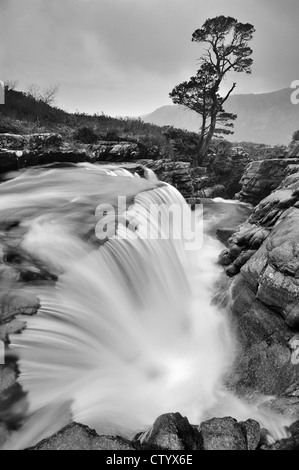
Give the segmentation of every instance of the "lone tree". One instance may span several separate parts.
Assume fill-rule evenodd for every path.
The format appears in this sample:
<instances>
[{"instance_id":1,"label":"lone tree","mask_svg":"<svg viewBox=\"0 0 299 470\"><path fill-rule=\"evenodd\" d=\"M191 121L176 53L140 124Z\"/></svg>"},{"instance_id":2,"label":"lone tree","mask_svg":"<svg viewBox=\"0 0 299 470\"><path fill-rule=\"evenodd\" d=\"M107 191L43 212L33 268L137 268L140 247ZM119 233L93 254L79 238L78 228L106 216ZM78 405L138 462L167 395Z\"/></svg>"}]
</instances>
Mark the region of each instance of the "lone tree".
<instances>
[{"instance_id":1,"label":"lone tree","mask_svg":"<svg viewBox=\"0 0 299 470\"><path fill-rule=\"evenodd\" d=\"M191 37L193 42L202 43L207 46L199 61L200 66L195 76L175 87L170 94L172 101L176 104L182 105L198 113L202 119L200 131L198 162L206 156L213 136L220 136L224 134L233 134L233 121L238 117L234 114L225 112L223 106L236 86L234 82L225 96L220 96L219 91L220 86L228 72L243 72L250 74L253 61L251 57L252 50L248 45L255 31L254 26L248 23L244 24L231 17L219 16L207 20L201 28L196 30Z\"/></svg>"}]
</instances>

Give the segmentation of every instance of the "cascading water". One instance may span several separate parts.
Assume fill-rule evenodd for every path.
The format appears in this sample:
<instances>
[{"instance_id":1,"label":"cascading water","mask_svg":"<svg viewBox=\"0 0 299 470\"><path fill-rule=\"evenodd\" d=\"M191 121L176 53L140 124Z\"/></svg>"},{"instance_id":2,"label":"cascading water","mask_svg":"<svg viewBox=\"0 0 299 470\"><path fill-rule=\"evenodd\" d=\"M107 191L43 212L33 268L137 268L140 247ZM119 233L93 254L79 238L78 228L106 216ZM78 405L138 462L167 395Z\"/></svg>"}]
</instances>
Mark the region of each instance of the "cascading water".
<instances>
[{"instance_id":1,"label":"cascading water","mask_svg":"<svg viewBox=\"0 0 299 470\"><path fill-rule=\"evenodd\" d=\"M36 316L26 320L27 328L22 334L11 337L11 350L19 355L20 383L28 394L30 419L8 444L8 448L22 448L31 445L59 429L59 410L65 406L69 407L74 421L86 424L102 433L116 433L130 436L150 425L160 413L176 411L187 416L191 423L199 423L205 418L229 413L236 418L255 418L275 431L275 426L269 419L222 390L222 380L233 358L234 346L227 318L210 304L213 283L220 273L214 261L220 247L216 240L206 235L203 246L191 251L184 249L188 234L181 238L181 222L174 221L172 234L168 237L169 226L151 216L152 204L180 207L190 220L194 217L180 194L173 187L159 183L150 175L151 181L92 165L83 165L70 169L31 170L0 186L0 208L2 216L19 221L23 234L21 248L59 278L55 285L31 287L40 295L41 307ZM126 196L128 204L133 204L127 213L117 213L117 236L113 235L104 243L99 243L95 234L97 206L105 202L116 208L118 195ZM159 236L155 240L144 236L149 218ZM136 231L130 228L129 220L134 220ZM197 219L197 231L203 222Z\"/></svg>"}]
</instances>

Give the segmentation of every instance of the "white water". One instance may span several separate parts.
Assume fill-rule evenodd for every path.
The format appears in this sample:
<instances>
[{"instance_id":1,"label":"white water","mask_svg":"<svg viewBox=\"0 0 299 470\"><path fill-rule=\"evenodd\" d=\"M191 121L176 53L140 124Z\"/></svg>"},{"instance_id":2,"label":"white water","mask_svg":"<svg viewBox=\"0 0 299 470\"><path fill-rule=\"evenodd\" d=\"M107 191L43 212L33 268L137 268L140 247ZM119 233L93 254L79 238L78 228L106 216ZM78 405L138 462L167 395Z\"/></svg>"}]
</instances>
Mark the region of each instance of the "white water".
<instances>
[{"instance_id":1,"label":"white water","mask_svg":"<svg viewBox=\"0 0 299 470\"><path fill-rule=\"evenodd\" d=\"M21 246L59 276L56 286L38 290L42 307L37 316L26 320L29 325L23 334L12 337L11 349L19 354L20 382L28 393L30 418L25 426L8 444L8 448L24 448L53 433L61 427L59 416L69 420L69 410L73 420L88 425L101 433L116 433L130 436L150 425L161 413L178 411L193 423L199 423L208 417L230 415L239 419L256 418L278 436L281 423L260 413L224 391L222 387L223 377L233 360L234 343L226 316L210 304L213 283L220 273L215 261L220 249L219 243L210 237L206 237L204 247L196 251L185 251L184 240L144 240L133 235L125 240L113 238L100 247L95 245L95 238L91 235L95 225L95 207L102 202L110 202L115 206L117 194L126 195L135 206L148 210L150 203L185 204L181 195L171 186L162 186L150 175L151 181L120 175L119 170L108 173L92 165L82 166L75 169L28 172L0 187L0 209L12 219L22 216L24 228L27 232ZM145 220L139 218L139 230L141 234ZM120 223L117 230L125 230L125 226Z\"/></svg>"}]
</instances>

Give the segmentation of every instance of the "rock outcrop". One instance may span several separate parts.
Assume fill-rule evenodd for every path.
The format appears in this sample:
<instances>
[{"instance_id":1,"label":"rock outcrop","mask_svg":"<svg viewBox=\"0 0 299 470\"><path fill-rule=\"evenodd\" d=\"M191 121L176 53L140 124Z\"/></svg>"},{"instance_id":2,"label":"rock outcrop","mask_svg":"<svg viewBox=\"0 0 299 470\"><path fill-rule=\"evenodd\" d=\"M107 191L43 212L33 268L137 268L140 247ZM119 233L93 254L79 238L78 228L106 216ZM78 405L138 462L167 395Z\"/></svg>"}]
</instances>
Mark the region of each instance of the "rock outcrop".
<instances>
[{"instance_id":1,"label":"rock outcrop","mask_svg":"<svg viewBox=\"0 0 299 470\"><path fill-rule=\"evenodd\" d=\"M168 413L170 414L165 414L158 417L151 428L147 431L137 435L134 440L137 446L142 449L158 450L167 449L184 451L185 450L197 450L200 446L200 435L196 427L192 427L186 417L182 417L179 413Z\"/></svg>"},{"instance_id":2,"label":"rock outcrop","mask_svg":"<svg viewBox=\"0 0 299 470\"><path fill-rule=\"evenodd\" d=\"M219 418L214 418L204 422L200 426L190 425L188 419L183 417L178 413L170 413L159 416L151 428L143 433L139 433L132 441L116 436L99 435L88 427L77 423L69 425L51 437L42 441L28 450L138 450L167 451L222 450L257 450L262 443L260 425L255 421L250 419L244 422L239 422L231 417Z\"/></svg>"},{"instance_id":3,"label":"rock outcrop","mask_svg":"<svg viewBox=\"0 0 299 470\"><path fill-rule=\"evenodd\" d=\"M234 278L226 282L216 299L223 305L230 306L233 323L239 343L240 351L230 381L242 394L259 392L267 395L281 395L285 397L299 397L299 243L299 172L287 177L280 186L258 205L250 217L231 237L228 232L227 248L220 256L220 263L226 266L226 272Z\"/></svg>"},{"instance_id":4,"label":"rock outcrop","mask_svg":"<svg viewBox=\"0 0 299 470\"><path fill-rule=\"evenodd\" d=\"M273 191L278 188L286 176L299 171L299 158L281 158L277 159L270 159L251 162L247 167L241 179L240 183L242 187L240 191L236 196L239 200L256 205Z\"/></svg>"},{"instance_id":5,"label":"rock outcrop","mask_svg":"<svg viewBox=\"0 0 299 470\"><path fill-rule=\"evenodd\" d=\"M35 446L26 450L60 450L58 451L67 450L97 450L120 451L126 450L134 451L135 449L131 442L121 437L105 436L100 436L93 430L81 424L73 423L66 427L48 439L45 439Z\"/></svg>"},{"instance_id":6,"label":"rock outcrop","mask_svg":"<svg viewBox=\"0 0 299 470\"><path fill-rule=\"evenodd\" d=\"M194 188L192 178L191 167L190 163L186 162L179 162L168 160L150 160L143 160L142 163L147 167L153 170L159 179L172 185L177 188L186 199L188 202L194 195Z\"/></svg>"}]
</instances>

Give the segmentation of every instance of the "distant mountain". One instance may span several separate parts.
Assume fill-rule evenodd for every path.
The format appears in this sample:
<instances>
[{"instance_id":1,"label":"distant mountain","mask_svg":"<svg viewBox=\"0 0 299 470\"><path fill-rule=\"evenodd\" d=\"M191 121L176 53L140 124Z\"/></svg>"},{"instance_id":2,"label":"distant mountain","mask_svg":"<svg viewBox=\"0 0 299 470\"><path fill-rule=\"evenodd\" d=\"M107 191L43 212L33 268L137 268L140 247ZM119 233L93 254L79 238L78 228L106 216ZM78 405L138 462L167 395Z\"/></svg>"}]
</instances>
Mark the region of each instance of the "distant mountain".
<instances>
[{"instance_id":1,"label":"distant mountain","mask_svg":"<svg viewBox=\"0 0 299 470\"><path fill-rule=\"evenodd\" d=\"M292 135L295 130L299 129L299 105L292 104L290 98L293 90L288 88L268 93L258 94L236 94L231 96L225 108L226 111L237 114L239 118L235 121L234 134L228 137L229 140L238 142L247 141L272 145L281 144L288 144L291 140ZM157 109L151 113L140 117L143 121L161 126L170 125L175 127L197 132L200 126L200 117L194 112L183 107L175 105L168 105Z\"/></svg>"}]
</instances>

